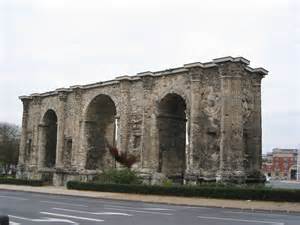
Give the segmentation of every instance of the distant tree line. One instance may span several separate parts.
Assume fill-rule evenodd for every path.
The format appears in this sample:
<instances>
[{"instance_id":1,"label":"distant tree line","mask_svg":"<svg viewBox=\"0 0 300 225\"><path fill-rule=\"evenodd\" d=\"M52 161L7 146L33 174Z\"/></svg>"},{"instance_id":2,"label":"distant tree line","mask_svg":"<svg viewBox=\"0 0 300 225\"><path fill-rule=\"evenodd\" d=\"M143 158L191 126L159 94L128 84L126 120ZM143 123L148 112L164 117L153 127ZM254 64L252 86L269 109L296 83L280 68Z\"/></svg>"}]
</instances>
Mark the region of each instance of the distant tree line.
<instances>
[{"instance_id":1,"label":"distant tree line","mask_svg":"<svg viewBox=\"0 0 300 225\"><path fill-rule=\"evenodd\" d=\"M17 125L3 122L0 122L0 175L10 175L14 176L16 172L16 168L18 161L19 150L20 138L20 129Z\"/></svg>"}]
</instances>

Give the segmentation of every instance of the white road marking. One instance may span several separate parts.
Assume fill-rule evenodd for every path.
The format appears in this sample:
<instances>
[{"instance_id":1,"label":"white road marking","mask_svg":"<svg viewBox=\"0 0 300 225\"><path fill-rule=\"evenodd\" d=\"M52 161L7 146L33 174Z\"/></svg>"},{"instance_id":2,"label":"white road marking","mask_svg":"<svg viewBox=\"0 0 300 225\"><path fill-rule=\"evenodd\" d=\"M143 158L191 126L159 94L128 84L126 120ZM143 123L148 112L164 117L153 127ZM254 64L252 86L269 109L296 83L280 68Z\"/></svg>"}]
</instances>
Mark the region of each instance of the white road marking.
<instances>
[{"instance_id":1,"label":"white road marking","mask_svg":"<svg viewBox=\"0 0 300 225\"><path fill-rule=\"evenodd\" d=\"M159 212L147 211L137 210L122 208L109 207L105 207L105 209L120 211L126 211L130 212L145 213L150 214L163 215L167 215L169 216L174 214Z\"/></svg>"},{"instance_id":2,"label":"white road marking","mask_svg":"<svg viewBox=\"0 0 300 225\"><path fill-rule=\"evenodd\" d=\"M81 217L64 214L60 214L47 212L39 212L42 214L48 215L61 217L70 218L81 220L91 221L96 222L104 222L104 220L92 218L85 217Z\"/></svg>"},{"instance_id":3,"label":"white road marking","mask_svg":"<svg viewBox=\"0 0 300 225\"><path fill-rule=\"evenodd\" d=\"M212 208L200 206L174 206L176 207L180 207L180 209L200 209L211 210Z\"/></svg>"},{"instance_id":4,"label":"white road marking","mask_svg":"<svg viewBox=\"0 0 300 225\"><path fill-rule=\"evenodd\" d=\"M79 224L70 220L65 219L53 218L48 218L48 217L41 219L34 219L23 217L16 216L10 215L9 216L10 218L14 218L16 219L28 221L35 222L60 222L72 224L79 225ZM17 225L16 223L15 225Z\"/></svg>"},{"instance_id":5,"label":"white road marking","mask_svg":"<svg viewBox=\"0 0 300 225\"><path fill-rule=\"evenodd\" d=\"M156 208L152 207L144 208L141 207L139 208L127 206L117 205L105 205L105 207L114 207L128 209L140 210L140 209L144 210L155 211L175 211L175 209L160 208Z\"/></svg>"},{"instance_id":6,"label":"white road marking","mask_svg":"<svg viewBox=\"0 0 300 225\"><path fill-rule=\"evenodd\" d=\"M175 209L171 209L161 208L142 208L143 210L156 211L175 211Z\"/></svg>"},{"instance_id":7,"label":"white road marking","mask_svg":"<svg viewBox=\"0 0 300 225\"><path fill-rule=\"evenodd\" d=\"M124 213L108 212L93 212L85 211L75 210L60 208L53 208L51 209L57 210L69 212L73 212L86 214L99 215L112 215L127 216L131 216L133 215Z\"/></svg>"},{"instance_id":8,"label":"white road marking","mask_svg":"<svg viewBox=\"0 0 300 225\"><path fill-rule=\"evenodd\" d=\"M218 220L229 221L238 222L255 223L270 224L275 225L284 225L284 223L278 222L266 221L250 220L241 219L229 218L213 217L207 217L199 216L197 217L201 219L214 220Z\"/></svg>"},{"instance_id":9,"label":"white road marking","mask_svg":"<svg viewBox=\"0 0 300 225\"><path fill-rule=\"evenodd\" d=\"M74 222L70 220L65 219L53 218L47 218L47 217L43 219L36 219L33 221L38 222L60 222L72 224L79 225L79 223Z\"/></svg>"},{"instance_id":10,"label":"white road marking","mask_svg":"<svg viewBox=\"0 0 300 225\"><path fill-rule=\"evenodd\" d=\"M15 223L17 222L10 221L9 224L12 225L22 225L19 223Z\"/></svg>"},{"instance_id":11,"label":"white road marking","mask_svg":"<svg viewBox=\"0 0 300 225\"><path fill-rule=\"evenodd\" d=\"M78 204L68 203L63 202L49 201L41 201L39 202L53 204L62 205L73 206L88 207L87 205Z\"/></svg>"},{"instance_id":12,"label":"white road marking","mask_svg":"<svg viewBox=\"0 0 300 225\"><path fill-rule=\"evenodd\" d=\"M9 196L4 195L0 195L0 198L5 198L19 200L29 200L24 198L19 197Z\"/></svg>"}]
</instances>

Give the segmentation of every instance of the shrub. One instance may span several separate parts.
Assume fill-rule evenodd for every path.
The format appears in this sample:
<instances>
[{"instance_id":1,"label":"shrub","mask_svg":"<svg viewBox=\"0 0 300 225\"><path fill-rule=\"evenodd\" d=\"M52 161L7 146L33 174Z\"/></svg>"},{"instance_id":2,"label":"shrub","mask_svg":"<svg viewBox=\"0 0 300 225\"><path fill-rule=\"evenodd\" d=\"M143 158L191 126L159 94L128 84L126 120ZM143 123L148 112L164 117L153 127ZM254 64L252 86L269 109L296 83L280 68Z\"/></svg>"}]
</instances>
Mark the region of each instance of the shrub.
<instances>
[{"instance_id":1,"label":"shrub","mask_svg":"<svg viewBox=\"0 0 300 225\"><path fill-rule=\"evenodd\" d=\"M0 184L9 184L20 185L37 186L43 186L43 181L41 180L33 180L21 179L9 178L5 177L1 177L0 180Z\"/></svg>"},{"instance_id":2,"label":"shrub","mask_svg":"<svg viewBox=\"0 0 300 225\"><path fill-rule=\"evenodd\" d=\"M196 197L202 197L215 198L228 199L251 200L279 201L300 202L300 190L277 189L259 188L235 187L225 187L193 186L176 186L166 187L162 186L140 185L112 184L84 183L73 181L69 181L67 184L67 189L87 190L107 192L133 193L138 194L147 194L160 195L173 196Z\"/></svg>"},{"instance_id":3,"label":"shrub","mask_svg":"<svg viewBox=\"0 0 300 225\"><path fill-rule=\"evenodd\" d=\"M174 185L173 184L172 180L168 179L165 179L164 181L163 179L162 186L166 187L170 187Z\"/></svg>"},{"instance_id":4,"label":"shrub","mask_svg":"<svg viewBox=\"0 0 300 225\"><path fill-rule=\"evenodd\" d=\"M105 171L97 177L96 176L95 182L98 183L104 183L123 184L140 184L141 182L141 181L137 174L129 169L125 168L127 169L116 170L118 169L113 169Z\"/></svg>"}]
</instances>

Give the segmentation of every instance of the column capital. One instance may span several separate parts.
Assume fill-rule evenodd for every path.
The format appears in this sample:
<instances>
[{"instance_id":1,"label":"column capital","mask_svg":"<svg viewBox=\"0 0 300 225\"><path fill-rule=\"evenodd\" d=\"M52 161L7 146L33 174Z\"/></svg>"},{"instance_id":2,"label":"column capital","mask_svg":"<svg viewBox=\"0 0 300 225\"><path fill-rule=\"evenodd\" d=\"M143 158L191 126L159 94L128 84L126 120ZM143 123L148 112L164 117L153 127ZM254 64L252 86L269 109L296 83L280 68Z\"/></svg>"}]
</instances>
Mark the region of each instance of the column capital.
<instances>
[{"instance_id":1,"label":"column capital","mask_svg":"<svg viewBox=\"0 0 300 225\"><path fill-rule=\"evenodd\" d=\"M32 95L31 95L33 102L34 105L41 105L42 97L38 94L34 94Z\"/></svg>"},{"instance_id":2,"label":"column capital","mask_svg":"<svg viewBox=\"0 0 300 225\"><path fill-rule=\"evenodd\" d=\"M193 67L189 69L189 74L191 82L200 82L202 80L202 76L204 72L204 69L200 67Z\"/></svg>"},{"instance_id":3,"label":"column capital","mask_svg":"<svg viewBox=\"0 0 300 225\"><path fill-rule=\"evenodd\" d=\"M218 64L218 71L221 78L231 78L229 79L241 78L244 72L245 72L244 67L245 69L245 65L241 63L237 62L231 62L227 61L229 62L225 62Z\"/></svg>"},{"instance_id":4,"label":"column capital","mask_svg":"<svg viewBox=\"0 0 300 225\"><path fill-rule=\"evenodd\" d=\"M77 87L73 89L75 94L75 99L78 100L76 101L81 100L83 92L82 88L78 87Z\"/></svg>"},{"instance_id":5,"label":"column capital","mask_svg":"<svg viewBox=\"0 0 300 225\"><path fill-rule=\"evenodd\" d=\"M29 109L30 102L32 101L32 98L22 98L21 100L23 104L23 113L28 113Z\"/></svg>"},{"instance_id":6,"label":"column capital","mask_svg":"<svg viewBox=\"0 0 300 225\"><path fill-rule=\"evenodd\" d=\"M65 102L66 102L68 94L67 92L61 91L62 92L58 92L58 97L60 101Z\"/></svg>"},{"instance_id":7,"label":"column capital","mask_svg":"<svg viewBox=\"0 0 300 225\"><path fill-rule=\"evenodd\" d=\"M231 76L226 76L228 75L225 76L221 75L220 78L223 79L241 79L242 77L240 75L234 76L235 75Z\"/></svg>"},{"instance_id":8,"label":"column capital","mask_svg":"<svg viewBox=\"0 0 300 225\"><path fill-rule=\"evenodd\" d=\"M152 90L152 89L154 85L154 77L150 75L145 75L141 77L141 78L143 82L143 86L144 90Z\"/></svg>"}]
</instances>

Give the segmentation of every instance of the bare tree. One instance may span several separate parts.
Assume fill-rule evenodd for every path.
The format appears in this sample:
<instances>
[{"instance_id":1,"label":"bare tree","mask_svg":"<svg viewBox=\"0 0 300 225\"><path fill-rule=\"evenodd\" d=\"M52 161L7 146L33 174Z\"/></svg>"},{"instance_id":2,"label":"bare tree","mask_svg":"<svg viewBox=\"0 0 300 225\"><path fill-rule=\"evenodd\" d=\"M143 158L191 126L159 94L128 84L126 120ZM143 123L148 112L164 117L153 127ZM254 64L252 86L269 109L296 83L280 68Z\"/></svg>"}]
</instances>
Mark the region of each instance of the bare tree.
<instances>
[{"instance_id":1,"label":"bare tree","mask_svg":"<svg viewBox=\"0 0 300 225\"><path fill-rule=\"evenodd\" d=\"M20 128L16 125L3 122L0 122L0 174L2 170L6 176L10 171L14 176L15 172L15 169L17 165L18 161L19 146L20 138Z\"/></svg>"}]
</instances>

